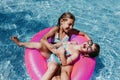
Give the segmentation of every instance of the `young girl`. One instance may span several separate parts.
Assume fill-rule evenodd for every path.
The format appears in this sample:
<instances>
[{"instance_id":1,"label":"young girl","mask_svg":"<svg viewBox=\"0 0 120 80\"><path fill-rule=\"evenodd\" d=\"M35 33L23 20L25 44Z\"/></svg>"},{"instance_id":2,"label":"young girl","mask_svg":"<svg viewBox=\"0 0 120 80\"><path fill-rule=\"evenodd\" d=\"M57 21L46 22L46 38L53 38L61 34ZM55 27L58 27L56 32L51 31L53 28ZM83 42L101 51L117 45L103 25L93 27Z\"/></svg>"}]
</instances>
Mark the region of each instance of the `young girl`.
<instances>
[{"instance_id":1,"label":"young girl","mask_svg":"<svg viewBox=\"0 0 120 80\"><path fill-rule=\"evenodd\" d=\"M19 42L19 41L16 37L12 37L12 40L17 44L20 46L23 46L28 48L32 48L41 49L39 50L43 53L41 54L48 59L50 56L54 46L53 45L53 44L48 42L48 40L50 37L54 37L54 39L53 43L61 42L65 42L69 41L72 35L74 34L79 35L77 34L84 36L89 40L91 41L90 37L86 34L75 29L73 29L73 27L75 19L74 15L70 14L72 13L66 12L62 14L58 20L58 25L53 27L48 33L44 35L40 42ZM58 69L59 65L55 63L49 63L48 65L48 69L46 73L45 74L42 79L45 80L50 80L53 76L57 69ZM68 66L66 73L68 73L68 75L70 75L69 71L73 68L70 66ZM51 66L52 64L53 66L53 67Z\"/></svg>"},{"instance_id":2,"label":"young girl","mask_svg":"<svg viewBox=\"0 0 120 80\"><path fill-rule=\"evenodd\" d=\"M53 51L53 54L51 55L56 55L59 57L56 57L57 63L58 61L60 65L61 63L63 67L64 66L73 65L75 61L80 55L82 52L82 56L83 54L84 56L93 58L99 55L100 47L99 45L95 43L91 43L90 41L86 42L82 43L84 44L77 44L77 42L62 42L61 44L61 42L54 45L54 47L52 51ZM70 77L69 79L70 76L69 77L65 71L62 71L61 76L61 80L70 80ZM68 72L71 73L71 71ZM67 77L69 78L66 78Z\"/></svg>"},{"instance_id":3,"label":"young girl","mask_svg":"<svg viewBox=\"0 0 120 80\"><path fill-rule=\"evenodd\" d=\"M69 41L70 40L72 35L75 34L76 35L80 35L85 37L90 41L91 41L90 37L86 34L82 32L75 29L73 29L73 24L74 26L75 19L74 15L70 14L72 13L67 12L65 13L63 13L58 20L58 25L52 28L41 40L42 43L52 52L53 45L52 44L48 42L48 38L55 36L54 37L54 42L53 40L54 43L61 42ZM70 77L67 76L70 76L70 73L72 69L72 67L73 66L69 65L65 67L62 67L62 69L66 71L63 71L68 74L63 74L64 75L66 80L70 80ZM46 55L48 55L47 53ZM62 72L60 73L62 74Z\"/></svg>"},{"instance_id":4,"label":"young girl","mask_svg":"<svg viewBox=\"0 0 120 80\"><path fill-rule=\"evenodd\" d=\"M91 43L90 41L86 42L82 43L84 44L79 44L76 42L65 42L61 43L61 42L54 45L54 47L52 51L54 52L52 53L56 55L61 59L59 59L62 65L64 66L72 64L79 56L82 52L82 56L83 54L84 56L93 58L99 55L100 47L99 45L95 43Z\"/></svg>"}]
</instances>

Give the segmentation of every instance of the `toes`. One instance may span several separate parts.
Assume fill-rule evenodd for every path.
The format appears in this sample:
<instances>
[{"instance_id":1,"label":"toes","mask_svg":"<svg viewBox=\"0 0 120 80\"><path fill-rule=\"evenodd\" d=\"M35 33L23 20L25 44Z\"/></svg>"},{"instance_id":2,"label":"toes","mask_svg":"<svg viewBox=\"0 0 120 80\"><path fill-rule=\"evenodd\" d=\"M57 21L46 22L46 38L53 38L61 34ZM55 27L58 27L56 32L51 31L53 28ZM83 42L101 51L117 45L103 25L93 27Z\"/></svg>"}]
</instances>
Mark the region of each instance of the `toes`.
<instances>
[{"instance_id":1,"label":"toes","mask_svg":"<svg viewBox=\"0 0 120 80\"><path fill-rule=\"evenodd\" d=\"M19 42L19 40L16 36L12 36L11 39L12 40L15 42Z\"/></svg>"},{"instance_id":2,"label":"toes","mask_svg":"<svg viewBox=\"0 0 120 80\"><path fill-rule=\"evenodd\" d=\"M12 40L17 39L17 37L16 36L12 36L11 39Z\"/></svg>"}]
</instances>

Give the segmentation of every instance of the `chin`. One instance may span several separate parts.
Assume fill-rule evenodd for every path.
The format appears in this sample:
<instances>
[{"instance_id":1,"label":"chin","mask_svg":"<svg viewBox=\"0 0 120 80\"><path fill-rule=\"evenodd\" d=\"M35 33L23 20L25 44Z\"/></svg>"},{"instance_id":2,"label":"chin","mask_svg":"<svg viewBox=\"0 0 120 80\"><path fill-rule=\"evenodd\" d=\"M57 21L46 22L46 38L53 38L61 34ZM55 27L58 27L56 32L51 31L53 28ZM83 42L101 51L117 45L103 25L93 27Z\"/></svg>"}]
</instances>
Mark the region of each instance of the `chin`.
<instances>
[{"instance_id":1,"label":"chin","mask_svg":"<svg viewBox=\"0 0 120 80\"><path fill-rule=\"evenodd\" d=\"M70 30L65 30L66 33L70 32Z\"/></svg>"},{"instance_id":2,"label":"chin","mask_svg":"<svg viewBox=\"0 0 120 80\"><path fill-rule=\"evenodd\" d=\"M70 31L65 31L65 33L68 33Z\"/></svg>"}]
</instances>

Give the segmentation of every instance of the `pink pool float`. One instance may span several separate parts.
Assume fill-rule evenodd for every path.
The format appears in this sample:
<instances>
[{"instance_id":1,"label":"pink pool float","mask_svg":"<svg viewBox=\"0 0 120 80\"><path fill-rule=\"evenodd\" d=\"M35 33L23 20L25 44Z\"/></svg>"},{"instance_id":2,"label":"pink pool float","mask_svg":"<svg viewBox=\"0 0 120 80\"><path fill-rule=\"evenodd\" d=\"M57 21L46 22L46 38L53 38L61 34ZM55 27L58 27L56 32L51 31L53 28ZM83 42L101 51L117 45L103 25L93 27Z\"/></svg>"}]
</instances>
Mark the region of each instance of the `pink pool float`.
<instances>
[{"instance_id":1,"label":"pink pool float","mask_svg":"<svg viewBox=\"0 0 120 80\"><path fill-rule=\"evenodd\" d=\"M41 78L45 72L46 72L47 68L46 58L42 56L40 51L36 49L29 49L27 48L25 52L25 63L28 73L30 76L32 80L41 80ZM74 65L73 68L71 75L71 80L88 80L90 79L92 74L94 71L95 66L96 62L96 60L91 58L85 57L84 57L81 55ZM44 35L52 28L47 28L37 33L31 40L31 42L39 42L40 40L43 36ZM78 42L79 44L83 44L82 43L87 41L87 39L85 37L77 35L73 35L71 38L71 41L74 40Z\"/></svg>"}]
</instances>

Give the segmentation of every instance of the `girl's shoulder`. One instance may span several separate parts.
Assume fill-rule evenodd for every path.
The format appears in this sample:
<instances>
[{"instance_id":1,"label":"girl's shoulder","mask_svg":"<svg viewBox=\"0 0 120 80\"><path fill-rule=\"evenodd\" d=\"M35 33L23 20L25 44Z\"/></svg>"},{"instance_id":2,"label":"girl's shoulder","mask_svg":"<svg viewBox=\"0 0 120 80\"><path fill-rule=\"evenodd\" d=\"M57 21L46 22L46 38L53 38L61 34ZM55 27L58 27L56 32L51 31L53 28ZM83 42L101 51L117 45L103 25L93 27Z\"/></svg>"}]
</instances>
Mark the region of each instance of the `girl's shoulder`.
<instances>
[{"instance_id":1,"label":"girl's shoulder","mask_svg":"<svg viewBox=\"0 0 120 80\"><path fill-rule=\"evenodd\" d=\"M60 27L56 26L51 27L53 28L60 29L58 28Z\"/></svg>"},{"instance_id":2,"label":"girl's shoulder","mask_svg":"<svg viewBox=\"0 0 120 80\"><path fill-rule=\"evenodd\" d=\"M58 31L59 29L59 27L58 26L54 26L53 25L52 30Z\"/></svg>"}]
</instances>

